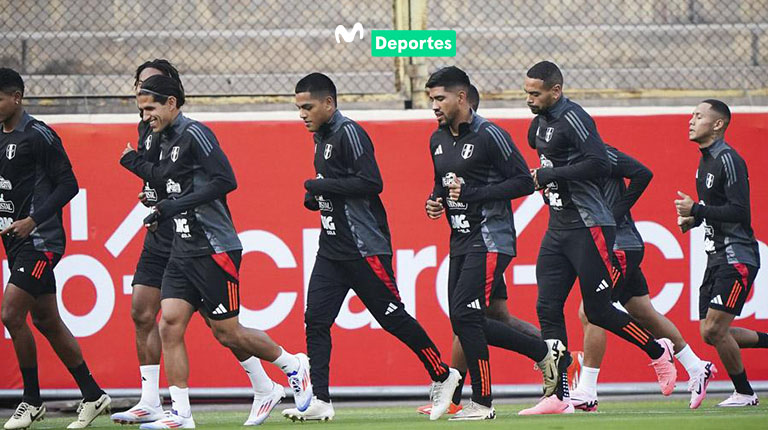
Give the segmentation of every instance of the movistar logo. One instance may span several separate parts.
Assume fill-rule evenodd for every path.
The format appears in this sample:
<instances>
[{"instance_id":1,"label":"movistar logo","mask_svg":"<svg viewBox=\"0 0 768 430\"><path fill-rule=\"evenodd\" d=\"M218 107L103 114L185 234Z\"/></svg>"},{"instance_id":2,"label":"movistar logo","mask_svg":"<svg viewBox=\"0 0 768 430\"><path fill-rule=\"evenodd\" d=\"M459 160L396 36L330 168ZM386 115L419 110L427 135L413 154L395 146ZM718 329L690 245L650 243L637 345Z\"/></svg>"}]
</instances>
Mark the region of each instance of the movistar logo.
<instances>
[{"instance_id":1,"label":"movistar logo","mask_svg":"<svg viewBox=\"0 0 768 430\"><path fill-rule=\"evenodd\" d=\"M354 24L351 30L347 30L344 25L338 25L335 30L335 36L337 43L340 43L342 37L345 42L350 43L355 39L355 35L359 33L359 38L361 41L364 37L364 29L361 23L358 22Z\"/></svg>"}]
</instances>

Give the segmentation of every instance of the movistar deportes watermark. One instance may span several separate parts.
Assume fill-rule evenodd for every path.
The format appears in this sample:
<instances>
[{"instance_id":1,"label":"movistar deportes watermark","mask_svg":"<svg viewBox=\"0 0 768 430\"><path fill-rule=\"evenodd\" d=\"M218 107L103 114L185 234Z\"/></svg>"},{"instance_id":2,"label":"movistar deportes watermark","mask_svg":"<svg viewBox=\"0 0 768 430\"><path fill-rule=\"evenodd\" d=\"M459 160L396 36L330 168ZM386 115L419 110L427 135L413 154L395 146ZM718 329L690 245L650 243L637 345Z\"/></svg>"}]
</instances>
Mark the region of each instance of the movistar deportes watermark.
<instances>
[{"instance_id":1,"label":"movistar deportes watermark","mask_svg":"<svg viewBox=\"0 0 768 430\"><path fill-rule=\"evenodd\" d=\"M373 57L454 57L456 53L456 31L452 30L371 30L371 52Z\"/></svg>"}]
</instances>

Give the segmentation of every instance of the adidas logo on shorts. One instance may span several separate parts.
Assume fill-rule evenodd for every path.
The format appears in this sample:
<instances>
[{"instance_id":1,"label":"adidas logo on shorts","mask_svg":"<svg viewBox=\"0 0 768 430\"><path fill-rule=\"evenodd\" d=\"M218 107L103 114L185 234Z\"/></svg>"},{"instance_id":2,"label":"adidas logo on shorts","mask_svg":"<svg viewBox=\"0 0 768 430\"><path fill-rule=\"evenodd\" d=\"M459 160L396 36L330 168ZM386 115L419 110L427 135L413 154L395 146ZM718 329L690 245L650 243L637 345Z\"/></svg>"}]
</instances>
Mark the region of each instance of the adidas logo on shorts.
<instances>
[{"instance_id":1,"label":"adidas logo on shorts","mask_svg":"<svg viewBox=\"0 0 768 430\"><path fill-rule=\"evenodd\" d=\"M710 302L710 303L720 305L722 306L724 304L720 295L716 295Z\"/></svg>"},{"instance_id":2,"label":"adidas logo on shorts","mask_svg":"<svg viewBox=\"0 0 768 430\"><path fill-rule=\"evenodd\" d=\"M216 308L212 313L214 315L219 315L227 313L227 309L222 305L224 304L219 304Z\"/></svg>"},{"instance_id":3,"label":"adidas logo on shorts","mask_svg":"<svg viewBox=\"0 0 768 430\"><path fill-rule=\"evenodd\" d=\"M479 299L475 299L475 300L468 304L467 306L468 308L480 310L481 308L480 304Z\"/></svg>"}]
</instances>

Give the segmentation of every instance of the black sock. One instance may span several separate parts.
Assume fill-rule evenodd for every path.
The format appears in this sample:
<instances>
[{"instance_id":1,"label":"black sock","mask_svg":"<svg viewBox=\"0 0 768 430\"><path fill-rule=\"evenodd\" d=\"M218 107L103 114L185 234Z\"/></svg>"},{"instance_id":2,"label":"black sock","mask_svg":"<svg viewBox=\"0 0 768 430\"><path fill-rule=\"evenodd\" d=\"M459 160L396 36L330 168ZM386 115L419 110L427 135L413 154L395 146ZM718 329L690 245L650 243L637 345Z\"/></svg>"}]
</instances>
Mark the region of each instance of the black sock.
<instances>
[{"instance_id":1,"label":"black sock","mask_svg":"<svg viewBox=\"0 0 768 430\"><path fill-rule=\"evenodd\" d=\"M43 404L40 393L38 374L38 367L31 367L29 368L20 368L22 376L24 388L23 391L22 402L25 402L33 406L38 407Z\"/></svg>"},{"instance_id":2,"label":"black sock","mask_svg":"<svg viewBox=\"0 0 768 430\"><path fill-rule=\"evenodd\" d=\"M453 394L452 401L453 404L460 404L461 402L463 387L465 383L467 373L466 371L462 372L460 370L461 378Z\"/></svg>"},{"instance_id":3,"label":"black sock","mask_svg":"<svg viewBox=\"0 0 768 430\"><path fill-rule=\"evenodd\" d=\"M746 369L739 374L728 374L734 385L736 392L741 394L748 395L753 395L754 392L747 378Z\"/></svg>"},{"instance_id":4,"label":"black sock","mask_svg":"<svg viewBox=\"0 0 768 430\"><path fill-rule=\"evenodd\" d=\"M81 391L86 402L90 402L98 400L104 393L93 378L84 360L80 365L74 368L70 368L68 369L74 378Z\"/></svg>"},{"instance_id":5,"label":"black sock","mask_svg":"<svg viewBox=\"0 0 768 430\"><path fill-rule=\"evenodd\" d=\"M757 342L753 347L754 348L768 348L768 333L762 332L756 332L758 337L758 341Z\"/></svg>"},{"instance_id":6,"label":"black sock","mask_svg":"<svg viewBox=\"0 0 768 430\"><path fill-rule=\"evenodd\" d=\"M664 354L665 350L659 343L654 340L651 340L643 346L643 350L647 353L650 358L654 360L659 358Z\"/></svg>"}]
</instances>

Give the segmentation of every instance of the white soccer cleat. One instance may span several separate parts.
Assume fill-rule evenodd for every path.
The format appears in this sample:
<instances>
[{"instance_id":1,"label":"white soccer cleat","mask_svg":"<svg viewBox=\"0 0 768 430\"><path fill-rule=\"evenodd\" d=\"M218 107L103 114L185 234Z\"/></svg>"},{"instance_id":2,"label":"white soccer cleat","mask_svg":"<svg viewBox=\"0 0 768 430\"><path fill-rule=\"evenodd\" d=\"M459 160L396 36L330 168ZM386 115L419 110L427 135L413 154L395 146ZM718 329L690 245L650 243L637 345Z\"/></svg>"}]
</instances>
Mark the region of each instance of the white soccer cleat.
<instances>
[{"instance_id":1,"label":"white soccer cleat","mask_svg":"<svg viewBox=\"0 0 768 430\"><path fill-rule=\"evenodd\" d=\"M142 430L177 429L178 428L195 428L195 423L191 413L189 417L184 417L180 416L173 410L169 411L165 411L162 418L154 422L142 424L139 428Z\"/></svg>"},{"instance_id":2,"label":"white soccer cleat","mask_svg":"<svg viewBox=\"0 0 768 430\"><path fill-rule=\"evenodd\" d=\"M250 414L244 425L247 426L256 426L262 424L269 416L271 412L282 400L285 396L285 391L284 387L273 382L273 389L268 393L263 395L259 394L254 395L254 398Z\"/></svg>"},{"instance_id":3,"label":"white soccer cleat","mask_svg":"<svg viewBox=\"0 0 768 430\"><path fill-rule=\"evenodd\" d=\"M293 392L296 407L300 412L304 412L309 407L313 397L313 393L310 375L310 367L309 360L306 354L299 353L295 355L299 361L299 365L297 370L287 375L289 384Z\"/></svg>"},{"instance_id":4,"label":"white soccer cleat","mask_svg":"<svg viewBox=\"0 0 768 430\"><path fill-rule=\"evenodd\" d=\"M162 406L154 407L148 406L140 403L125 411L112 414L110 418L112 421L118 424L138 424L157 421L163 417L163 411Z\"/></svg>"},{"instance_id":5,"label":"white soccer cleat","mask_svg":"<svg viewBox=\"0 0 768 430\"><path fill-rule=\"evenodd\" d=\"M46 412L46 408L44 403L37 407L31 405L26 402L21 402L17 407L14 413L4 425L5 430L25 429L31 426L33 422L42 421Z\"/></svg>"},{"instance_id":6,"label":"white soccer cleat","mask_svg":"<svg viewBox=\"0 0 768 430\"><path fill-rule=\"evenodd\" d=\"M494 407L488 407L470 401L467 406L448 419L453 421L470 420L486 420L495 419L496 416Z\"/></svg>"},{"instance_id":7,"label":"white soccer cleat","mask_svg":"<svg viewBox=\"0 0 768 430\"><path fill-rule=\"evenodd\" d=\"M570 391L570 402L574 408L587 412L593 412L597 411L598 407L598 399L597 395L587 392L587 390L577 388L576 390Z\"/></svg>"},{"instance_id":8,"label":"white soccer cleat","mask_svg":"<svg viewBox=\"0 0 768 430\"><path fill-rule=\"evenodd\" d=\"M295 408L286 409L282 413L284 417L293 421L329 421L334 418L335 414L332 403L323 401L313 397L308 408L303 412Z\"/></svg>"},{"instance_id":9,"label":"white soccer cleat","mask_svg":"<svg viewBox=\"0 0 768 430\"><path fill-rule=\"evenodd\" d=\"M560 378L559 363L567 349L559 339L547 339L546 341L548 348L548 352L546 357L535 366L542 372L543 380L543 388L544 396L547 397L553 395L556 389Z\"/></svg>"},{"instance_id":10,"label":"white soccer cleat","mask_svg":"<svg viewBox=\"0 0 768 430\"><path fill-rule=\"evenodd\" d=\"M721 407L737 407L756 406L759 404L759 400L756 394L750 395L741 394L734 391L732 395L727 399L723 401L716 406Z\"/></svg>"},{"instance_id":11,"label":"white soccer cleat","mask_svg":"<svg viewBox=\"0 0 768 430\"><path fill-rule=\"evenodd\" d=\"M449 374L445 381L441 382L433 382L430 389L430 399L432 403L432 408L430 412L430 420L437 420L447 411L451 404L454 392L460 381L461 375L457 369L449 368Z\"/></svg>"},{"instance_id":12,"label":"white soccer cleat","mask_svg":"<svg viewBox=\"0 0 768 430\"><path fill-rule=\"evenodd\" d=\"M690 409L697 409L705 398L706 396L706 391L709 383L717 371L717 369L713 363L709 362L703 362L703 370L697 375L692 377L689 381L688 389L691 393L691 399L689 405Z\"/></svg>"},{"instance_id":13,"label":"white soccer cleat","mask_svg":"<svg viewBox=\"0 0 768 430\"><path fill-rule=\"evenodd\" d=\"M111 398L106 394L102 394L99 399L90 402L82 401L78 407L78 419L67 426L68 429L74 429L85 428L91 424L97 417L103 413L108 412L111 402Z\"/></svg>"}]
</instances>

